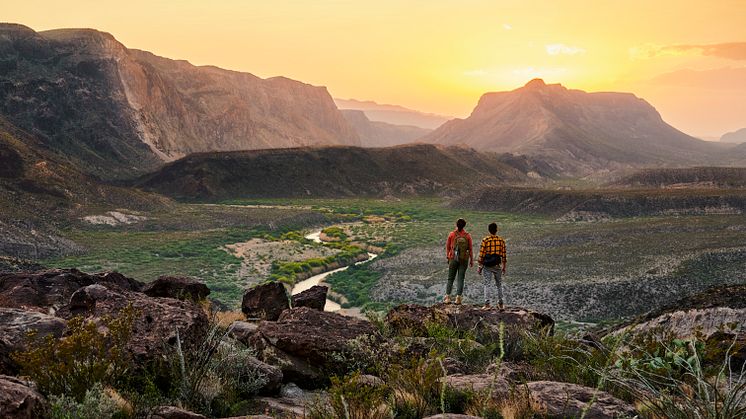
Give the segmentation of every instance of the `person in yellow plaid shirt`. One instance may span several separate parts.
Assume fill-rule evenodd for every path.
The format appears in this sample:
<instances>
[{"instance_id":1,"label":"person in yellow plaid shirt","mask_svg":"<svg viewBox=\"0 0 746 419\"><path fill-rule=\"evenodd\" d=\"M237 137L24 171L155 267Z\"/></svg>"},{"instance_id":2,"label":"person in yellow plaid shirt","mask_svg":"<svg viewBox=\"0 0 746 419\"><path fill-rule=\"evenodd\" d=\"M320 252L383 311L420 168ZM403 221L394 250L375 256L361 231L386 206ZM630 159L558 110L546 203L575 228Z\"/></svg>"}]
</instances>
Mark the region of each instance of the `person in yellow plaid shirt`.
<instances>
[{"instance_id":1,"label":"person in yellow plaid shirt","mask_svg":"<svg viewBox=\"0 0 746 419\"><path fill-rule=\"evenodd\" d=\"M497 223L491 223L488 227L489 235L483 238L481 242L478 261L478 273L483 275L484 296L485 304L483 308L487 309L490 308L490 302L489 293L493 279L497 287L498 307L503 310L502 275L506 274L506 266L507 262L505 241L497 235Z\"/></svg>"}]
</instances>

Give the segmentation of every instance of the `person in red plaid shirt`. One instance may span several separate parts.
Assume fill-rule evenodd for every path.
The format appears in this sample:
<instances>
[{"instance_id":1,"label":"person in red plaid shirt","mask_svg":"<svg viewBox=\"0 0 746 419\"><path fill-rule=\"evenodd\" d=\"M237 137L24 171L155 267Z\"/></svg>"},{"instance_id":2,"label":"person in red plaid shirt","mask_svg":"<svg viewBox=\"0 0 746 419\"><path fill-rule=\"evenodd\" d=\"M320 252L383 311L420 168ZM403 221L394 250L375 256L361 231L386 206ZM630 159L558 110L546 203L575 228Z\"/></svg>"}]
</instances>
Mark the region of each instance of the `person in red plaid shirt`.
<instances>
[{"instance_id":1,"label":"person in red plaid shirt","mask_svg":"<svg viewBox=\"0 0 746 419\"><path fill-rule=\"evenodd\" d=\"M488 227L489 235L483 238L480 247L477 273L483 275L484 295L485 304L483 308L487 309L490 308L490 302L489 293L491 286L493 279L497 287L498 305L500 309L504 308L503 302L502 277L506 272L507 259L506 254L506 245L504 239L497 235L497 223L491 223Z\"/></svg>"}]
</instances>

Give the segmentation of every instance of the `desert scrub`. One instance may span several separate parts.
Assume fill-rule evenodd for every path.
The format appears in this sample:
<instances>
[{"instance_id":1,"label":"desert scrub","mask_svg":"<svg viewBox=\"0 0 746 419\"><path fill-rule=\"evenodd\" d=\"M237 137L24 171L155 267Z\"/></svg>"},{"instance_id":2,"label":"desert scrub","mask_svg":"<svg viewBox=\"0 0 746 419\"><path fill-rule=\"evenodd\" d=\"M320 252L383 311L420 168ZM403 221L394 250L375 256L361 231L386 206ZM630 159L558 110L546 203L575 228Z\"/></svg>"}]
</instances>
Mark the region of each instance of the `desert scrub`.
<instances>
[{"instance_id":1,"label":"desert scrub","mask_svg":"<svg viewBox=\"0 0 746 419\"><path fill-rule=\"evenodd\" d=\"M347 270L335 273L324 279L337 293L344 295L348 302L342 305L344 308L353 307L364 307L370 303L370 292L382 276L381 272L371 269L368 264L350 266Z\"/></svg>"},{"instance_id":2,"label":"desert scrub","mask_svg":"<svg viewBox=\"0 0 746 419\"><path fill-rule=\"evenodd\" d=\"M322 233L329 237L336 239L340 241L346 241L348 237L343 228L336 226L331 227L323 228Z\"/></svg>"},{"instance_id":3,"label":"desert scrub","mask_svg":"<svg viewBox=\"0 0 746 419\"><path fill-rule=\"evenodd\" d=\"M498 342L494 342L486 344L479 343L475 334L469 331L458 330L450 326L435 322L426 323L427 338L430 338L431 349L442 356L455 359L468 366L470 370L477 371L482 371L499 355L502 339ZM504 327L503 327L501 336L504 336Z\"/></svg>"},{"instance_id":4,"label":"desert scrub","mask_svg":"<svg viewBox=\"0 0 746 419\"><path fill-rule=\"evenodd\" d=\"M313 268L322 267L335 263L346 265L352 264L358 256L365 253L362 249L354 246L345 246L340 253L323 258L312 258L299 262L273 261L269 280L282 282L290 285L294 285L296 280L297 274L305 272L310 272Z\"/></svg>"},{"instance_id":5,"label":"desert scrub","mask_svg":"<svg viewBox=\"0 0 746 419\"><path fill-rule=\"evenodd\" d=\"M63 339L56 339L52 336L46 336L40 341L33 332L29 334L28 351L15 353L11 356L21 366L21 372L35 381L44 395L67 395L81 402L85 397L87 392L94 384L113 385L126 378L133 366L132 361L125 347L132 336L132 327L137 311L130 305L120 311L118 318L104 317L99 324L85 320L79 316L69 319L67 326L67 336ZM108 333L102 333L100 329L106 329Z\"/></svg>"},{"instance_id":6,"label":"desert scrub","mask_svg":"<svg viewBox=\"0 0 746 419\"><path fill-rule=\"evenodd\" d=\"M311 406L309 414L310 419L392 419L396 416L390 404L391 400L391 390L388 385L364 382L359 371L344 377L332 377L330 386L328 390L328 403L318 401Z\"/></svg>"},{"instance_id":7,"label":"desert scrub","mask_svg":"<svg viewBox=\"0 0 746 419\"><path fill-rule=\"evenodd\" d=\"M91 388L86 391L82 401L77 401L72 397L65 395L53 395L49 397L49 415L50 419L61 419L124 418L129 417L131 413L124 407L119 405L115 399L109 394L100 383L96 383Z\"/></svg>"}]
</instances>

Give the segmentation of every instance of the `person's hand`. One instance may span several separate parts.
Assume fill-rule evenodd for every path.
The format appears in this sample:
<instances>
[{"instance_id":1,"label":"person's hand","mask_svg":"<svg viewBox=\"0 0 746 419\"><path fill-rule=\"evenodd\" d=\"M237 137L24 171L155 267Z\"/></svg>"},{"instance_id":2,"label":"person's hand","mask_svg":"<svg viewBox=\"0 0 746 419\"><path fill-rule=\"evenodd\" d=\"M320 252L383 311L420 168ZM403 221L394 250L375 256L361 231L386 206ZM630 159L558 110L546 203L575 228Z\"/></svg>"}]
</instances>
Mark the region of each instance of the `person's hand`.
<instances>
[{"instance_id":1,"label":"person's hand","mask_svg":"<svg viewBox=\"0 0 746 419\"><path fill-rule=\"evenodd\" d=\"M506 272L506 268L504 265L502 268L502 274L505 274Z\"/></svg>"},{"instance_id":2,"label":"person's hand","mask_svg":"<svg viewBox=\"0 0 746 419\"><path fill-rule=\"evenodd\" d=\"M473 267L474 264L473 261L470 261L470 267Z\"/></svg>"}]
</instances>

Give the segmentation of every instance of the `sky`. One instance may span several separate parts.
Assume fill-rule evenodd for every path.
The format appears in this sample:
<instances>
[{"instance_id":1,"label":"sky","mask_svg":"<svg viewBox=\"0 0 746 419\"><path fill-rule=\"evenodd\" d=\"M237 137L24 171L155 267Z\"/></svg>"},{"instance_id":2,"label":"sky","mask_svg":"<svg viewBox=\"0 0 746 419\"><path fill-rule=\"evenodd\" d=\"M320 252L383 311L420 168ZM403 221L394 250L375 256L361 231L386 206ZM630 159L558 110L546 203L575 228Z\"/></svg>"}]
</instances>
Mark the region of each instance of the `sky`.
<instances>
[{"instance_id":1,"label":"sky","mask_svg":"<svg viewBox=\"0 0 746 419\"><path fill-rule=\"evenodd\" d=\"M622 0L548 0L544 1L482 0L208 0L137 0L119 1L97 0L2 0L0 20L23 24L37 30L85 26L109 32L127 47L147 50L164 57L185 59L196 65L214 65L266 77L281 75L312 84L326 86L333 96L400 105L427 112L467 117L483 93L518 88L535 77L585 91L630 91L654 104L666 121L693 136L714 137L746 126L746 0Z\"/></svg>"}]
</instances>

